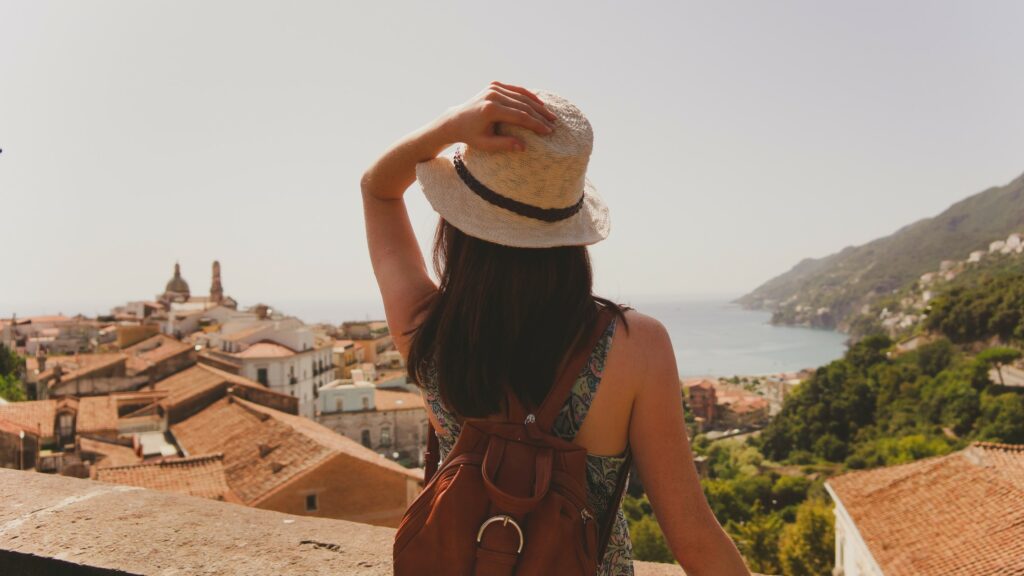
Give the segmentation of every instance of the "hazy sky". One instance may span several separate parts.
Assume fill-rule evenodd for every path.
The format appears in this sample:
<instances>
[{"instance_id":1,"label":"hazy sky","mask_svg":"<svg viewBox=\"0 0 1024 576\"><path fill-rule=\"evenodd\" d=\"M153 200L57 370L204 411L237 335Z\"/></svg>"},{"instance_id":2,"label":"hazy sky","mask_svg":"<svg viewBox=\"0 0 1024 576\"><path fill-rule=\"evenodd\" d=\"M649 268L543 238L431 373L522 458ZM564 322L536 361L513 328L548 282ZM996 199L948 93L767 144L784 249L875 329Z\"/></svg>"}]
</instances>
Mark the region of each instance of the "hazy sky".
<instances>
[{"instance_id":1,"label":"hazy sky","mask_svg":"<svg viewBox=\"0 0 1024 576\"><path fill-rule=\"evenodd\" d=\"M596 131L590 176L611 208L612 234L591 248L598 293L615 299L743 293L808 256L818 257L885 234L991 185L1003 185L1024 171L1023 2L597 2L217 2L0 0L0 289L0 315L41 311L94 312L127 300L151 298L163 288L177 259L195 294L207 294L211 260L223 262L225 290L241 301L369 301L379 298L367 254L358 185L360 174L390 143L496 80L553 90L571 99L588 115ZM415 185L405 197L424 251L431 240L437 217Z\"/></svg>"}]
</instances>

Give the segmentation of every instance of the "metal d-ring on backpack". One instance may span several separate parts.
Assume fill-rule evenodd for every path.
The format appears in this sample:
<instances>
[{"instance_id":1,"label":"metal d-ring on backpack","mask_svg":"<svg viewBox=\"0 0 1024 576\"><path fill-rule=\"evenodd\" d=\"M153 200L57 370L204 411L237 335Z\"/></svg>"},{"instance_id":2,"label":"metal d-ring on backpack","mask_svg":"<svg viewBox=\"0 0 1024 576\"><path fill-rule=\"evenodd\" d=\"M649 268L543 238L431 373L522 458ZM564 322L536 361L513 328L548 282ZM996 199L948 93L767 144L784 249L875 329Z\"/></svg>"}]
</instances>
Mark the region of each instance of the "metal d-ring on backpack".
<instances>
[{"instance_id":1,"label":"metal d-ring on backpack","mask_svg":"<svg viewBox=\"0 0 1024 576\"><path fill-rule=\"evenodd\" d=\"M611 320L611 309L601 308L593 330L584 340L585 346L577 347L539 408L527 411L513 394L508 394L506 419L465 419L455 445L436 473L437 439L431 426L425 487L406 512L397 531L393 548L395 576L438 574L457 576L532 576L537 575L594 576L608 540L616 513L612 509L604 526L598 526L586 494L587 449L554 435L551 428L590 352ZM616 507L621 499L626 473L624 469L612 501Z\"/></svg>"}]
</instances>

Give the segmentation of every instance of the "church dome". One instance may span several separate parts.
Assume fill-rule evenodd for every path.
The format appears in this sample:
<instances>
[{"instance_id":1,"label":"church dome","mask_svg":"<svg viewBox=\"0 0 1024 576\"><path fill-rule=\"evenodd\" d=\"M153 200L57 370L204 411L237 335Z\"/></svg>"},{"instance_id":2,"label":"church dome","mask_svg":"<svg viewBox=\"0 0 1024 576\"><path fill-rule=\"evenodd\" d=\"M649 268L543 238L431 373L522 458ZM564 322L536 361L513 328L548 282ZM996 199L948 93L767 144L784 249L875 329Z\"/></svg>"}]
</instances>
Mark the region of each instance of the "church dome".
<instances>
[{"instance_id":1,"label":"church dome","mask_svg":"<svg viewBox=\"0 0 1024 576\"><path fill-rule=\"evenodd\" d=\"M180 265L176 263L174 275L172 278L166 285L164 294L167 299L177 299L174 297L182 297L186 300L190 297L190 289L187 283L182 277L180 271Z\"/></svg>"}]
</instances>

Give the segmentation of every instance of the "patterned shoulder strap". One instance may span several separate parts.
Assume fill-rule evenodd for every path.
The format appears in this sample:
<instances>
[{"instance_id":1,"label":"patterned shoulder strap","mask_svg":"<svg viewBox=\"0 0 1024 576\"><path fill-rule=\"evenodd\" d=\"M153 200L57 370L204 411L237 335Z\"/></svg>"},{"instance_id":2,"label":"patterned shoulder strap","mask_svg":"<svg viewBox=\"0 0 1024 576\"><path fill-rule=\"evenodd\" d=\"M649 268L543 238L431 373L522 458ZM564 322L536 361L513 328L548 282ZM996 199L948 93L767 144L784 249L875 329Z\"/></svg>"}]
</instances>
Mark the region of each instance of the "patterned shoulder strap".
<instances>
[{"instance_id":1,"label":"patterned shoulder strap","mask_svg":"<svg viewBox=\"0 0 1024 576\"><path fill-rule=\"evenodd\" d=\"M618 317L614 316L592 349L588 358L582 369L577 376L569 397L562 407L555 424L556 429L571 439L580 428L588 412L603 375L606 358L611 346L618 321Z\"/></svg>"}]
</instances>

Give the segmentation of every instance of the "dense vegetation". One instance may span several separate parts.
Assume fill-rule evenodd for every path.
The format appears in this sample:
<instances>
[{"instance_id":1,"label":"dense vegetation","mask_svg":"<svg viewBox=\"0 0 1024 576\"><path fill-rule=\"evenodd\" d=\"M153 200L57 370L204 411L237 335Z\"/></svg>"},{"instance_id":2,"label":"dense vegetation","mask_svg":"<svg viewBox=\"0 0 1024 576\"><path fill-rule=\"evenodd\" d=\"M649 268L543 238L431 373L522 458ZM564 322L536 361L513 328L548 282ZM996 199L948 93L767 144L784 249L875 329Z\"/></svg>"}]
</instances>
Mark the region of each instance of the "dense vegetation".
<instances>
[{"instance_id":1,"label":"dense vegetation","mask_svg":"<svg viewBox=\"0 0 1024 576\"><path fill-rule=\"evenodd\" d=\"M798 470L781 473L754 448L738 441L726 440L708 444L700 435L694 445L695 452L708 457L708 478L701 480L705 494L716 517L736 543L750 568L760 573L809 576L828 573L832 559L833 539L831 506L823 489L823 479L810 480ZM645 496L635 497L630 495L625 498L624 506L637 559L673 563L673 556L654 517L650 503Z\"/></svg>"},{"instance_id":2,"label":"dense vegetation","mask_svg":"<svg viewBox=\"0 0 1024 576\"><path fill-rule=\"evenodd\" d=\"M742 305L758 308L773 308L784 301L788 304L778 308L773 320L780 323L798 323L830 328L839 327L844 329L864 304L909 284L926 272L937 270L942 260L962 260L973 250L987 249L989 243L1024 228L1024 177L1019 177L1008 185L989 189L958 202L937 216L924 219L904 227L892 234L857 247L848 247L839 252L820 259L804 259L789 271L770 280L738 300ZM830 313L817 315L818 308L828 308Z\"/></svg>"},{"instance_id":3,"label":"dense vegetation","mask_svg":"<svg viewBox=\"0 0 1024 576\"><path fill-rule=\"evenodd\" d=\"M1014 349L1004 349L971 357L955 348L948 339L942 338L915 351L891 359L886 353L891 342L881 335L867 338L850 348L844 358L819 369L786 400L782 410L757 439L757 445L766 458L797 463L819 459L858 468L901 463L958 449L971 440L1024 443L1024 396L992 382L988 375L990 368L1018 354Z\"/></svg>"},{"instance_id":4,"label":"dense vegetation","mask_svg":"<svg viewBox=\"0 0 1024 576\"><path fill-rule=\"evenodd\" d=\"M965 286L956 286L934 299L925 322L925 328L942 333L954 342L962 343L986 340L996 335L1003 341L1024 341L1024 273L986 276Z\"/></svg>"},{"instance_id":5,"label":"dense vegetation","mask_svg":"<svg viewBox=\"0 0 1024 576\"><path fill-rule=\"evenodd\" d=\"M18 378L21 369L24 364L24 360L13 351L0 343L0 397L8 401L22 401L26 399L23 386Z\"/></svg>"}]
</instances>

